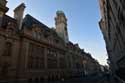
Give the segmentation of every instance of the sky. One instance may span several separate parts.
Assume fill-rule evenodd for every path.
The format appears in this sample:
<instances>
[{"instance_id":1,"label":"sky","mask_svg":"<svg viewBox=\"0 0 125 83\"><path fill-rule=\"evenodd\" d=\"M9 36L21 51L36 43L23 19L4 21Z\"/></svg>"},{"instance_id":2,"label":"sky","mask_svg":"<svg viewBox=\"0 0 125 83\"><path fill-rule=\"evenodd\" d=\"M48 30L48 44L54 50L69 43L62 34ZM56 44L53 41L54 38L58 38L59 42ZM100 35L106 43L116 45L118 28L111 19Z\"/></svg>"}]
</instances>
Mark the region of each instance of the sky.
<instances>
[{"instance_id":1,"label":"sky","mask_svg":"<svg viewBox=\"0 0 125 83\"><path fill-rule=\"evenodd\" d=\"M98 0L8 0L7 7L9 7L10 8L8 13L7 14L13 17L13 11L17 6L23 2L25 3L26 7L25 11L25 15L28 14L32 15L34 17L46 25L50 27L55 27L55 23L54 18L56 15L56 11L58 10L62 10L65 14L68 20L68 24L67 29L68 27L69 40L73 42L74 43L78 43L80 47L81 48L85 50L87 52L91 53L94 58L99 61L99 63L103 65L107 64L106 58L107 60L107 54L103 37L99 27L98 23L101 17L100 14L100 12Z\"/></svg>"}]
</instances>

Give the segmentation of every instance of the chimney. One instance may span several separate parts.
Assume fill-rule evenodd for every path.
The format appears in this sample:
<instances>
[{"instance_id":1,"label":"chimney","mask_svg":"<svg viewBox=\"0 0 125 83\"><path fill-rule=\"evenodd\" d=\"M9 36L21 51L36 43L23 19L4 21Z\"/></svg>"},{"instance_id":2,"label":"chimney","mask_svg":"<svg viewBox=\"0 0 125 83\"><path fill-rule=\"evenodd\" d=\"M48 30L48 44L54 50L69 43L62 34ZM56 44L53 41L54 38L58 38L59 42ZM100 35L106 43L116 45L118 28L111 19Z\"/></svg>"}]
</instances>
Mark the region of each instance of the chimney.
<instances>
[{"instance_id":1,"label":"chimney","mask_svg":"<svg viewBox=\"0 0 125 83\"><path fill-rule=\"evenodd\" d=\"M17 20L18 28L20 31L22 27L23 16L25 7L26 7L24 3L21 4L17 7L14 9L14 18Z\"/></svg>"}]
</instances>

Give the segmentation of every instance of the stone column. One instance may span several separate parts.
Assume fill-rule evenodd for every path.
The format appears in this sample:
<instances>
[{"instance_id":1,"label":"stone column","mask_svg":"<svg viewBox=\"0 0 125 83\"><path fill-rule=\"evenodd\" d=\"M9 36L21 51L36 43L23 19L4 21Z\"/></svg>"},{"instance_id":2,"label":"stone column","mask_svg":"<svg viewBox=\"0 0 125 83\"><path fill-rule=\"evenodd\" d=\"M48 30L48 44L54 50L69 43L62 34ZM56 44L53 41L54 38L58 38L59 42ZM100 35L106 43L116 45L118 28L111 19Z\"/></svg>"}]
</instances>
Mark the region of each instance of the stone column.
<instances>
[{"instance_id":1,"label":"stone column","mask_svg":"<svg viewBox=\"0 0 125 83\"><path fill-rule=\"evenodd\" d=\"M0 11L0 27L2 27L3 16L3 12Z\"/></svg>"},{"instance_id":2,"label":"stone column","mask_svg":"<svg viewBox=\"0 0 125 83\"><path fill-rule=\"evenodd\" d=\"M59 56L59 52L57 52L57 66L58 70L60 68L59 59L60 61Z\"/></svg>"},{"instance_id":3,"label":"stone column","mask_svg":"<svg viewBox=\"0 0 125 83\"><path fill-rule=\"evenodd\" d=\"M44 83L47 83L48 75L47 76L48 71L48 67L47 62L48 64L47 59L47 47L45 47L44 50L44 73L45 71L44 79Z\"/></svg>"},{"instance_id":4,"label":"stone column","mask_svg":"<svg viewBox=\"0 0 125 83\"><path fill-rule=\"evenodd\" d=\"M47 48L45 46L44 51L44 64L45 70L48 69L47 62Z\"/></svg>"},{"instance_id":5,"label":"stone column","mask_svg":"<svg viewBox=\"0 0 125 83\"><path fill-rule=\"evenodd\" d=\"M71 67L70 66L71 70L73 66L73 61L72 57L73 55L72 54L70 55Z\"/></svg>"},{"instance_id":6,"label":"stone column","mask_svg":"<svg viewBox=\"0 0 125 83\"><path fill-rule=\"evenodd\" d=\"M60 60L59 52L57 52L57 68L58 72L59 72L60 72ZM58 73L58 79L60 79L60 74L61 73Z\"/></svg>"}]
</instances>

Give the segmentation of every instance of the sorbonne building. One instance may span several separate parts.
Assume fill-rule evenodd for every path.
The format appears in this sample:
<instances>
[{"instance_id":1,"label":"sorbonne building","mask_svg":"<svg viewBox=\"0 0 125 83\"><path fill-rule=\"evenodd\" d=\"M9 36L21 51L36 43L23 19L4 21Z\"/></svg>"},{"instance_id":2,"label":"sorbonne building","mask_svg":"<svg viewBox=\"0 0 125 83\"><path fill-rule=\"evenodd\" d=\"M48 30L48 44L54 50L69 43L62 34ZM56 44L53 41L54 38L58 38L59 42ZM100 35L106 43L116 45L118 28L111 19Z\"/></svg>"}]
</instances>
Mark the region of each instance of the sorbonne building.
<instances>
[{"instance_id":1,"label":"sorbonne building","mask_svg":"<svg viewBox=\"0 0 125 83\"><path fill-rule=\"evenodd\" d=\"M109 64L113 75L123 80L125 80L125 0L99 0L101 10L101 14L102 16L100 22L99 21L100 28L102 32L106 43L106 47L109 59L108 58L108 62Z\"/></svg>"},{"instance_id":2,"label":"sorbonne building","mask_svg":"<svg viewBox=\"0 0 125 83\"><path fill-rule=\"evenodd\" d=\"M30 15L28 13L23 19L23 15L25 8L25 4L23 3L14 9L14 18L7 15L6 14L9 8L6 7L7 0L0 0L0 82L9 82L13 83L13 82L17 83L20 82L29 83L33 82L35 83L39 83L43 81L43 79L62 79L78 76L88 75L91 74L96 73L100 70L100 66L98 62L93 58L92 58L91 54L85 52L84 49L80 49L79 45L78 44L74 44L70 41L69 40L68 36L67 23L67 19L65 15L62 11L57 11L55 19L55 22L56 28L50 28L36 19Z\"/></svg>"}]
</instances>

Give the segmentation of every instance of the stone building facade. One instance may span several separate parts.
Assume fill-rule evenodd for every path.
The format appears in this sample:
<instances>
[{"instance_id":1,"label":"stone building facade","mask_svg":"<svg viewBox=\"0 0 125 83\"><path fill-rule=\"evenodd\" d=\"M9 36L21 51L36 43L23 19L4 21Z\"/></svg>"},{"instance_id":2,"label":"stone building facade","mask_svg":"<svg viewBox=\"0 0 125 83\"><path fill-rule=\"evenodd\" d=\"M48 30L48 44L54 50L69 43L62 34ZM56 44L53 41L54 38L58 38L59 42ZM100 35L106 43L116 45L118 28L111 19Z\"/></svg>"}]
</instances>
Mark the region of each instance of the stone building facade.
<instances>
[{"instance_id":1,"label":"stone building facade","mask_svg":"<svg viewBox=\"0 0 125 83\"><path fill-rule=\"evenodd\" d=\"M112 71L113 74L119 77L124 80L125 78L125 0L99 0L101 12L102 17L99 23L101 31L102 31L104 39L106 43L106 47L109 59L108 58L108 62Z\"/></svg>"},{"instance_id":2,"label":"stone building facade","mask_svg":"<svg viewBox=\"0 0 125 83\"><path fill-rule=\"evenodd\" d=\"M23 13L25 8L25 4L22 3L22 4L17 7L14 11L14 18L10 17L11 16L6 15L6 13L8 9L6 6L7 1L5 0L0 0L0 82L22 83L22 82L26 83L30 83L34 82L35 83L39 83L43 81L43 79L57 79L68 78L78 76L83 76L85 71L89 74L97 73L100 69L100 66L98 62L92 58L90 54L86 53L84 50L79 48L78 44L74 44L68 40L67 20L65 15L62 11L58 11L55 18L56 24L56 28L54 29L47 26L28 14L23 18ZM90 66L87 65L89 64Z\"/></svg>"}]
</instances>

